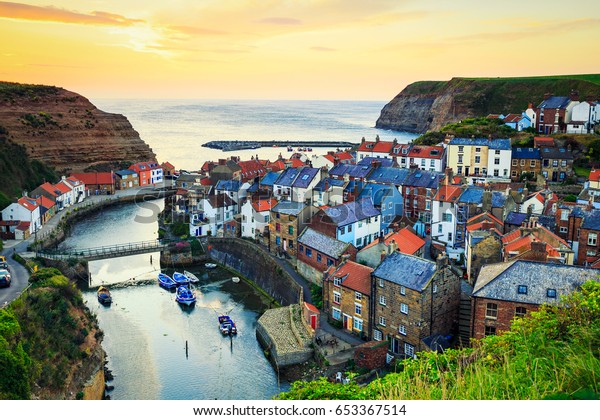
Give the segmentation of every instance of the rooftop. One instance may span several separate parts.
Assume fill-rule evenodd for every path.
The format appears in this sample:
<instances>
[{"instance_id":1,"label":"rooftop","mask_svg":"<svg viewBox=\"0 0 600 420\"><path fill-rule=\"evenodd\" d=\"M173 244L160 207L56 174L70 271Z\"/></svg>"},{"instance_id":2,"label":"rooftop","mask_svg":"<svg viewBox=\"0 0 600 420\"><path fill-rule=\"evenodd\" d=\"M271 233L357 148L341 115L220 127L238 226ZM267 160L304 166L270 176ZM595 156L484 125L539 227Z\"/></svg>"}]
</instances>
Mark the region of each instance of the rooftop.
<instances>
[{"instance_id":1,"label":"rooftop","mask_svg":"<svg viewBox=\"0 0 600 420\"><path fill-rule=\"evenodd\" d=\"M350 244L338 240L315 230L307 226L298 238L298 243L307 246L335 259L339 259L346 251Z\"/></svg>"},{"instance_id":2,"label":"rooftop","mask_svg":"<svg viewBox=\"0 0 600 420\"><path fill-rule=\"evenodd\" d=\"M540 150L537 148L527 148L515 147L517 148L512 148L512 158L515 159L540 159Z\"/></svg>"},{"instance_id":3,"label":"rooftop","mask_svg":"<svg viewBox=\"0 0 600 420\"><path fill-rule=\"evenodd\" d=\"M272 208L272 212L290 215L297 215L301 213L306 207L305 203L301 203L289 201L280 201L276 206Z\"/></svg>"},{"instance_id":4,"label":"rooftop","mask_svg":"<svg viewBox=\"0 0 600 420\"><path fill-rule=\"evenodd\" d=\"M570 98L565 96L551 96L547 99L546 99L539 104L537 108L559 109L566 108L570 101Z\"/></svg>"},{"instance_id":5,"label":"rooftop","mask_svg":"<svg viewBox=\"0 0 600 420\"><path fill-rule=\"evenodd\" d=\"M454 145L477 146L486 146L492 149L511 150L510 139L499 139L477 138L453 138L449 143L449 145Z\"/></svg>"},{"instance_id":6,"label":"rooftop","mask_svg":"<svg viewBox=\"0 0 600 420\"><path fill-rule=\"evenodd\" d=\"M364 295L370 296L371 292L370 288L371 282L371 274L374 270L371 268L352 261L346 261L335 270L332 276L338 278L342 278L342 286L361 293Z\"/></svg>"},{"instance_id":7,"label":"rooftop","mask_svg":"<svg viewBox=\"0 0 600 420\"><path fill-rule=\"evenodd\" d=\"M386 257L373 273L374 276L417 291L422 291L427 285L436 271L436 263L417 257L397 252L395 252Z\"/></svg>"},{"instance_id":8,"label":"rooftop","mask_svg":"<svg viewBox=\"0 0 600 420\"><path fill-rule=\"evenodd\" d=\"M369 217L380 216L380 211L374 207L372 200L368 198L324 209L323 210L328 217L339 227L349 225L365 219Z\"/></svg>"},{"instance_id":9,"label":"rooftop","mask_svg":"<svg viewBox=\"0 0 600 420\"><path fill-rule=\"evenodd\" d=\"M303 167L296 178L296 179L293 183L293 187L300 188L308 188L309 185L313 180L319 173L321 169L308 167Z\"/></svg>"},{"instance_id":10,"label":"rooftop","mask_svg":"<svg viewBox=\"0 0 600 420\"><path fill-rule=\"evenodd\" d=\"M483 199L484 188L475 186L468 186L461 195L458 200L459 203L478 204L482 203Z\"/></svg>"}]
</instances>

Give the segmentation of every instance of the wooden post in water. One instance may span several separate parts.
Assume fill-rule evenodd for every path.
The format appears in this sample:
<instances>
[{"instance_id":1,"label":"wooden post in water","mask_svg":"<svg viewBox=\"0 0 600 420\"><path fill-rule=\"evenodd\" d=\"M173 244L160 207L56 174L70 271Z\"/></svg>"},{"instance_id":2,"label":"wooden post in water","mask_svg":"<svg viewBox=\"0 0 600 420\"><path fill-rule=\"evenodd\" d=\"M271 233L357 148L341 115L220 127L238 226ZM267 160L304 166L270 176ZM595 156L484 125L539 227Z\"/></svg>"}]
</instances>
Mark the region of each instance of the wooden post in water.
<instances>
[{"instance_id":1,"label":"wooden post in water","mask_svg":"<svg viewBox=\"0 0 600 420\"><path fill-rule=\"evenodd\" d=\"M186 359L188 359L188 343L187 339L185 343L186 345L185 349L186 355Z\"/></svg>"}]
</instances>

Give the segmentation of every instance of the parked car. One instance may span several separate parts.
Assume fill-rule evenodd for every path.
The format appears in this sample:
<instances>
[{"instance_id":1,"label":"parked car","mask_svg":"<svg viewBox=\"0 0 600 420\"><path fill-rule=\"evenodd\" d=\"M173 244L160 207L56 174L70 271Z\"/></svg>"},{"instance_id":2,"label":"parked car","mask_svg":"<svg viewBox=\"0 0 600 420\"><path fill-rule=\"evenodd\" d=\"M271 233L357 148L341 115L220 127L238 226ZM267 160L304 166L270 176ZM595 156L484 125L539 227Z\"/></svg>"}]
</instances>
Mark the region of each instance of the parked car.
<instances>
[{"instance_id":1,"label":"parked car","mask_svg":"<svg viewBox=\"0 0 600 420\"><path fill-rule=\"evenodd\" d=\"M5 261L0 261L0 269L8 270L8 263Z\"/></svg>"},{"instance_id":2,"label":"parked car","mask_svg":"<svg viewBox=\"0 0 600 420\"><path fill-rule=\"evenodd\" d=\"M11 283L11 276L8 270L0 269L0 287L10 287Z\"/></svg>"}]
</instances>

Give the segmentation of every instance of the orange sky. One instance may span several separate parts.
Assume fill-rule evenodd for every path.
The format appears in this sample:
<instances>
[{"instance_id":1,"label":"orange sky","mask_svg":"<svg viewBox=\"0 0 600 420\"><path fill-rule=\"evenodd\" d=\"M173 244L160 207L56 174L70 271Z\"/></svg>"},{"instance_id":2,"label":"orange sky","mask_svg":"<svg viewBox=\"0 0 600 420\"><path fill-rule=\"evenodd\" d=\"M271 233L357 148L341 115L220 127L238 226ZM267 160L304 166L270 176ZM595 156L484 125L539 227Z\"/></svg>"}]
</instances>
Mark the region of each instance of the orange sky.
<instances>
[{"instance_id":1,"label":"orange sky","mask_svg":"<svg viewBox=\"0 0 600 420\"><path fill-rule=\"evenodd\" d=\"M454 76L506 76L595 73L600 72L600 56L597 52L600 38L600 0L555 1L547 0L488 2L464 0L426 2L409 0L254 0L173 0L169 1L115 0L50 0L42 2L0 2L0 80L60 86L92 98L214 98L237 99L341 99L388 100L409 83L419 80L447 80Z\"/></svg>"}]
</instances>

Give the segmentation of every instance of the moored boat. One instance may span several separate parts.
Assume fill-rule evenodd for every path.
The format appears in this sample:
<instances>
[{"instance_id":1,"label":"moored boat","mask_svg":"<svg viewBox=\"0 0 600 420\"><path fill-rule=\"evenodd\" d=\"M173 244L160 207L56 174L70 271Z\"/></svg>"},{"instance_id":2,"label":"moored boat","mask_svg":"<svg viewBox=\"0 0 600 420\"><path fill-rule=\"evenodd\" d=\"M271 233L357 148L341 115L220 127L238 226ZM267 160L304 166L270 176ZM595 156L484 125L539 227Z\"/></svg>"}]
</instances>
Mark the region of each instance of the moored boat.
<instances>
[{"instance_id":1,"label":"moored boat","mask_svg":"<svg viewBox=\"0 0 600 420\"><path fill-rule=\"evenodd\" d=\"M199 278L195 275L192 273L188 271L184 271L184 275L188 278L190 282L194 284L199 283Z\"/></svg>"},{"instance_id":2,"label":"moored boat","mask_svg":"<svg viewBox=\"0 0 600 420\"><path fill-rule=\"evenodd\" d=\"M240 278L238 277L232 277L232 281L235 283L239 283L240 282Z\"/></svg>"},{"instance_id":3,"label":"moored boat","mask_svg":"<svg viewBox=\"0 0 600 420\"><path fill-rule=\"evenodd\" d=\"M108 288L104 286L100 286L97 292L97 296L98 300L101 304L108 305L112 304L112 297L110 292Z\"/></svg>"},{"instance_id":4,"label":"moored boat","mask_svg":"<svg viewBox=\"0 0 600 420\"><path fill-rule=\"evenodd\" d=\"M179 272L174 272L172 277L175 282L178 286L185 285L189 285L190 281L188 277L184 274Z\"/></svg>"},{"instance_id":5,"label":"moored boat","mask_svg":"<svg viewBox=\"0 0 600 420\"><path fill-rule=\"evenodd\" d=\"M172 278L167 275L163 273L158 273L158 281L160 286L165 288L170 289L174 288L177 284L176 283Z\"/></svg>"},{"instance_id":6,"label":"moored boat","mask_svg":"<svg viewBox=\"0 0 600 420\"><path fill-rule=\"evenodd\" d=\"M196 301L196 297L195 292L186 286L181 286L177 287L176 294L176 301L181 304L187 305L188 306L193 305Z\"/></svg>"},{"instance_id":7,"label":"moored boat","mask_svg":"<svg viewBox=\"0 0 600 420\"><path fill-rule=\"evenodd\" d=\"M213 269L217 267L217 264L213 263L205 263L205 267L209 269Z\"/></svg>"},{"instance_id":8,"label":"moored boat","mask_svg":"<svg viewBox=\"0 0 600 420\"><path fill-rule=\"evenodd\" d=\"M232 335L237 334L237 328L235 324L231 318L227 315L221 315L218 317L219 323L219 328L223 336L224 335Z\"/></svg>"}]
</instances>

